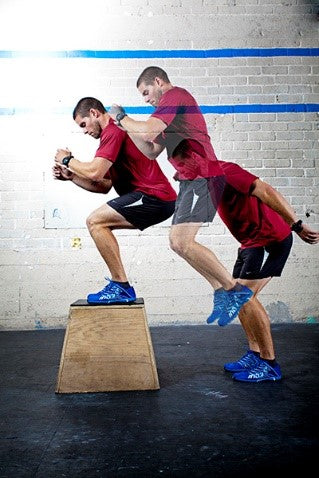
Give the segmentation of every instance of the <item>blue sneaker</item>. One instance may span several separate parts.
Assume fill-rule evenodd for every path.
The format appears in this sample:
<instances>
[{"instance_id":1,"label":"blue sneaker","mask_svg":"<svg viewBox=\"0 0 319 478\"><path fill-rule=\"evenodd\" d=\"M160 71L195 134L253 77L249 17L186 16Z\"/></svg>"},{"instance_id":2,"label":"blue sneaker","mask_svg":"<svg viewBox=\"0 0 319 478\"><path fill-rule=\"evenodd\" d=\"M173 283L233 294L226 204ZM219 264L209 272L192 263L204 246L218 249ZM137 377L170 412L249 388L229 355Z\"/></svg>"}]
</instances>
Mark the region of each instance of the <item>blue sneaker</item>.
<instances>
[{"instance_id":1,"label":"blue sneaker","mask_svg":"<svg viewBox=\"0 0 319 478\"><path fill-rule=\"evenodd\" d=\"M251 382L253 383L265 381L276 381L281 380L282 376L280 367L278 364L273 367L269 365L266 361L260 359L259 364L255 367L249 370L248 370L233 374L233 379L235 380L245 382Z\"/></svg>"},{"instance_id":2,"label":"blue sneaker","mask_svg":"<svg viewBox=\"0 0 319 478\"><path fill-rule=\"evenodd\" d=\"M136 296L135 291L133 287L125 288L121 286L117 283L109 279L109 283L103 289L95 294L89 294L87 297L87 302L90 304L103 304L126 303L130 303L136 301Z\"/></svg>"},{"instance_id":3,"label":"blue sneaker","mask_svg":"<svg viewBox=\"0 0 319 478\"><path fill-rule=\"evenodd\" d=\"M235 289L226 290L226 309L219 319L218 321L218 325L225 326L235 319L239 312L241 308L245 303L249 301L253 294L253 291L247 287L243 285L238 284Z\"/></svg>"},{"instance_id":4,"label":"blue sneaker","mask_svg":"<svg viewBox=\"0 0 319 478\"><path fill-rule=\"evenodd\" d=\"M237 361L224 364L224 368L225 370L233 373L238 372L244 371L251 368L256 367L259 363L261 359L252 351L251 350L247 350L246 354L245 354Z\"/></svg>"},{"instance_id":5,"label":"blue sneaker","mask_svg":"<svg viewBox=\"0 0 319 478\"><path fill-rule=\"evenodd\" d=\"M208 317L206 322L209 324L212 323L221 316L224 312L226 308L227 292L224 288L220 288L216 290L215 290L213 298L213 310L210 316Z\"/></svg>"}]
</instances>

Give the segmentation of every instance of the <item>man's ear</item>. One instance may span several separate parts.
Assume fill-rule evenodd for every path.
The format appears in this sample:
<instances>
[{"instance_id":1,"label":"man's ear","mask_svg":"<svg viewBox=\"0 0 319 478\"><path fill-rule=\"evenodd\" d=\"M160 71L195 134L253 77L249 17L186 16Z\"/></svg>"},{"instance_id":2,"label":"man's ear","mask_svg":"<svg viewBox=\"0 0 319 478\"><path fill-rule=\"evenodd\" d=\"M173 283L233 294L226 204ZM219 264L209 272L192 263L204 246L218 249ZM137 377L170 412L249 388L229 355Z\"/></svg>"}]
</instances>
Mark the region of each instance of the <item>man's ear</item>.
<instances>
[{"instance_id":1,"label":"man's ear","mask_svg":"<svg viewBox=\"0 0 319 478\"><path fill-rule=\"evenodd\" d=\"M100 114L100 113L97 109L91 108L90 111L90 115L94 117L94 118L98 118Z\"/></svg>"},{"instance_id":2,"label":"man's ear","mask_svg":"<svg viewBox=\"0 0 319 478\"><path fill-rule=\"evenodd\" d=\"M162 79L158 77L155 77L154 83L159 87L162 87L164 83Z\"/></svg>"}]
</instances>

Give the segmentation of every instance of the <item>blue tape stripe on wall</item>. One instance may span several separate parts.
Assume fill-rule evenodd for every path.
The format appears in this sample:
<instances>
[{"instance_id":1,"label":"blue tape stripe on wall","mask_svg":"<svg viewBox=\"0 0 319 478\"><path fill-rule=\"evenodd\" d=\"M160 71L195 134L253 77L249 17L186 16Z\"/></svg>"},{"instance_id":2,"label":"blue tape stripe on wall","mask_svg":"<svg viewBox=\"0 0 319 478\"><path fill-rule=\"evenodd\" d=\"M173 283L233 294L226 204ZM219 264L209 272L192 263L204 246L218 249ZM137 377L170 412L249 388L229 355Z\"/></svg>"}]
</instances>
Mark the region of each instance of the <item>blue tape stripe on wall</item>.
<instances>
[{"instance_id":1,"label":"blue tape stripe on wall","mask_svg":"<svg viewBox=\"0 0 319 478\"><path fill-rule=\"evenodd\" d=\"M200 105L201 112L204 114L212 114L210 113L218 114L241 113L270 113L301 112L319 112L319 103L317 104L253 104L231 105ZM154 111L154 107L131 107L127 106L125 109L127 113L134 114L150 114Z\"/></svg>"},{"instance_id":2,"label":"blue tape stripe on wall","mask_svg":"<svg viewBox=\"0 0 319 478\"><path fill-rule=\"evenodd\" d=\"M9 58L13 59L22 58L88 58L105 59L110 58L114 59L135 58L207 58L252 57L298 56L319 56L319 48L274 48L272 49L222 49L200 50L103 50L98 51L90 50L52 51L20 51L0 50L0 58ZM219 114L242 113L299 112L319 112L319 104L279 104L261 105L263 104L249 105L219 105L218 106L206 105L201 106L201 111L205 114L210 113ZM11 115L23 113L28 113L37 111L31 108L0 108L0 115ZM125 107L129 113L144 114L149 114L154 110L150 107ZM57 113L62 114L67 112L67 108L50 110L53 113Z\"/></svg>"},{"instance_id":3,"label":"blue tape stripe on wall","mask_svg":"<svg viewBox=\"0 0 319 478\"><path fill-rule=\"evenodd\" d=\"M203 114L225 114L258 113L298 113L302 112L306 113L315 112L319 112L319 103L317 104L253 104L231 105L218 105L214 106L210 105L201 105L200 108ZM52 109L35 109L25 107L27 108L0 108L0 115L30 114L31 113L43 112L55 114L72 114L73 108L68 108L64 107ZM126 112L130 114L151 114L155 109L151 107L143 107L125 106Z\"/></svg>"},{"instance_id":4,"label":"blue tape stripe on wall","mask_svg":"<svg viewBox=\"0 0 319 478\"><path fill-rule=\"evenodd\" d=\"M135 58L217 58L240 57L264 57L287 56L319 56L319 48L285 48L255 49L221 49L199 50L83 50L61 51L21 51L0 50L0 58L86 58L105 59L110 58L114 59Z\"/></svg>"}]
</instances>

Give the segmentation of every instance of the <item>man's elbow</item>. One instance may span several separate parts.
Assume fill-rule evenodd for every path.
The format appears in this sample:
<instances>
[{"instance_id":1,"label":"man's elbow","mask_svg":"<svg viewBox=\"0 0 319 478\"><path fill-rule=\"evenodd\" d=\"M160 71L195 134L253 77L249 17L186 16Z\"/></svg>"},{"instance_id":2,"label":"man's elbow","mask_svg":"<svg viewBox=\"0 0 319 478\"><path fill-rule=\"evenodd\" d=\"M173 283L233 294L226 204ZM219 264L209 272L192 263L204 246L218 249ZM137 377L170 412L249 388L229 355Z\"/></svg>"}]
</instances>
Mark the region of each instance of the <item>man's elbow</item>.
<instances>
[{"instance_id":1,"label":"man's elbow","mask_svg":"<svg viewBox=\"0 0 319 478\"><path fill-rule=\"evenodd\" d=\"M148 132L141 133L141 138L144 142L148 143L152 143L154 139L159 135L153 131L146 131Z\"/></svg>"},{"instance_id":2,"label":"man's elbow","mask_svg":"<svg viewBox=\"0 0 319 478\"><path fill-rule=\"evenodd\" d=\"M162 129L158 127L158 126L157 122L151 121L147 121L145 124L146 127L144 131L142 131L142 137L144 141L149 142L153 142L158 136L162 131Z\"/></svg>"},{"instance_id":3,"label":"man's elbow","mask_svg":"<svg viewBox=\"0 0 319 478\"><path fill-rule=\"evenodd\" d=\"M264 183L264 191L263 189L264 194L267 198L272 197L275 195L276 195L277 191L269 184L268 183Z\"/></svg>"},{"instance_id":4,"label":"man's elbow","mask_svg":"<svg viewBox=\"0 0 319 478\"><path fill-rule=\"evenodd\" d=\"M103 181L105 173L97 170L89 172L89 178L92 182L96 182L97 183Z\"/></svg>"},{"instance_id":5,"label":"man's elbow","mask_svg":"<svg viewBox=\"0 0 319 478\"><path fill-rule=\"evenodd\" d=\"M260 199L264 202L267 202L268 199L272 197L276 194L276 190L269 184L263 181L259 180L257 180L255 184L255 186L252 192L252 194Z\"/></svg>"}]
</instances>

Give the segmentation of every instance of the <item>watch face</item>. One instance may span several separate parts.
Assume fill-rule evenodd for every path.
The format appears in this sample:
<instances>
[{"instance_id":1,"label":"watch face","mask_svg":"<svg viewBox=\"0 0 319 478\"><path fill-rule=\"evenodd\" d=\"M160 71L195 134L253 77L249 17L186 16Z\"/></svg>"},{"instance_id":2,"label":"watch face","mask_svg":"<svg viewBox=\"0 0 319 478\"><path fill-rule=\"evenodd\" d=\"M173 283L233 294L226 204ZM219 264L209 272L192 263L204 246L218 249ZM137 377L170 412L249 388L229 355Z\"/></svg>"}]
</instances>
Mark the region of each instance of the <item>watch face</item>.
<instances>
[{"instance_id":1,"label":"watch face","mask_svg":"<svg viewBox=\"0 0 319 478\"><path fill-rule=\"evenodd\" d=\"M121 112L116 115L116 120L119 122L127 115L123 112Z\"/></svg>"}]
</instances>

